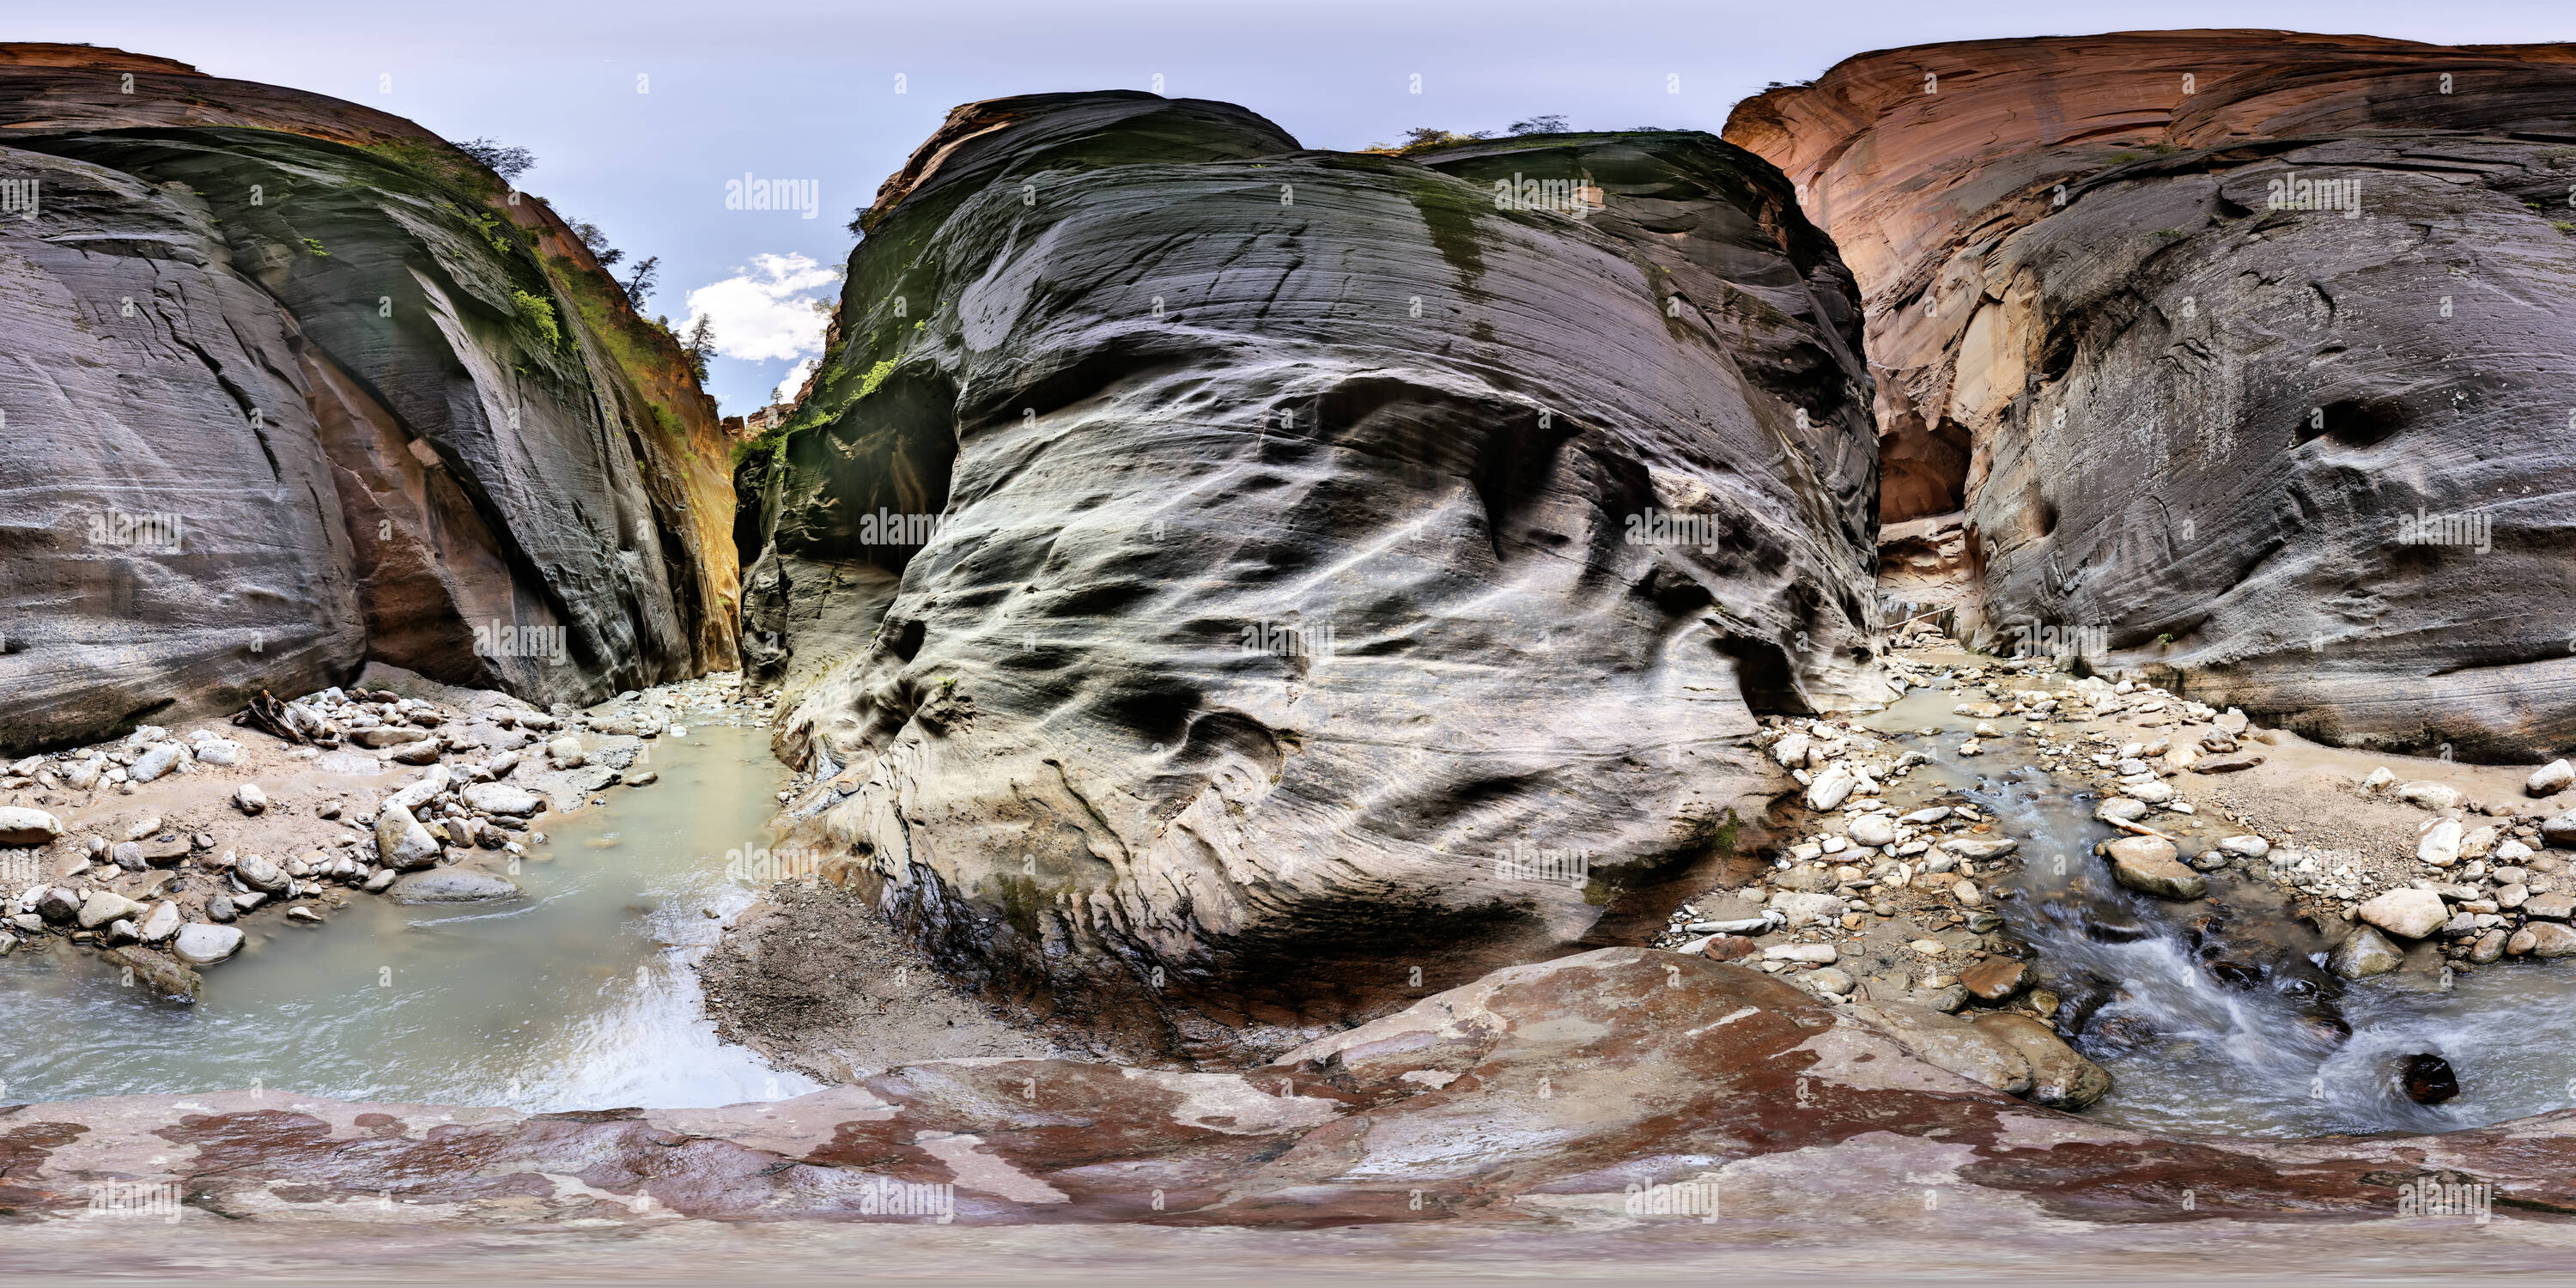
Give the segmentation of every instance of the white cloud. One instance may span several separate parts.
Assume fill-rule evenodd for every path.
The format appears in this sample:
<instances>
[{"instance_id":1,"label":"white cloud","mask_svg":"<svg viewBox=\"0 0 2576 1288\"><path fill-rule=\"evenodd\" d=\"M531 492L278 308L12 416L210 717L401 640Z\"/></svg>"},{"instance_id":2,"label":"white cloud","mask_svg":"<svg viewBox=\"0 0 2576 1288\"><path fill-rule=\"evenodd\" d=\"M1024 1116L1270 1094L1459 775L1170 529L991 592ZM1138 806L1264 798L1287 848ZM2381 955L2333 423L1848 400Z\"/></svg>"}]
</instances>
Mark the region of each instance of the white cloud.
<instances>
[{"instance_id":1,"label":"white cloud","mask_svg":"<svg viewBox=\"0 0 2576 1288\"><path fill-rule=\"evenodd\" d=\"M782 381L773 389L770 399L771 403L784 403L792 400L819 364L819 359L810 356L801 359L792 366Z\"/></svg>"},{"instance_id":2,"label":"white cloud","mask_svg":"<svg viewBox=\"0 0 2576 1288\"><path fill-rule=\"evenodd\" d=\"M732 277L694 289L687 294L688 318L679 329L684 336L701 316L710 320L718 356L755 361L798 358L821 353L828 314L815 307L828 298L812 293L839 281L840 273L801 254L763 254L753 257L752 267Z\"/></svg>"}]
</instances>

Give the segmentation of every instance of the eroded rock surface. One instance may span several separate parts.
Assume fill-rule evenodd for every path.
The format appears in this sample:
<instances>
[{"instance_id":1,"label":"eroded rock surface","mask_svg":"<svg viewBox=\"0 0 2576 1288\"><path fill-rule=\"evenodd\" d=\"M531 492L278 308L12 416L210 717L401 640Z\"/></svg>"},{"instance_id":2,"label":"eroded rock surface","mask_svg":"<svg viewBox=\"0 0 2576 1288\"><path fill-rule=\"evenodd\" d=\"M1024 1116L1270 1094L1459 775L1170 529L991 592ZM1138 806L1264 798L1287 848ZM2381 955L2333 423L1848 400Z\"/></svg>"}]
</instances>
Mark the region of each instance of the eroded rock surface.
<instances>
[{"instance_id":1,"label":"eroded rock surface","mask_svg":"<svg viewBox=\"0 0 2576 1288\"><path fill-rule=\"evenodd\" d=\"M787 679L779 751L834 783L796 804L854 864L847 874L962 975L993 981L1020 1006L1137 1044L1242 1058L1583 939L1634 889L1720 857L1786 778L1740 747L1754 707L1808 709L1882 698L1867 645L1872 467L1848 282L1767 166L1705 135L1560 136L1411 159L1304 151L1271 124L1228 104L1109 92L1002 100L960 108L867 213L833 352L765 474L769 547L755 570L747 630L790 650L753 659ZM1560 209L1497 209L1495 182L1517 174Z\"/></svg>"},{"instance_id":2,"label":"eroded rock surface","mask_svg":"<svg viewBox=\"0 0 2576 1288\"><path fill-rule=\"evenodd\" d=\"M732 664L738 616L723 438L671 340L644 321L560 219L411 122L321 96L204 76L174 62L50 47L58 53L0 59L0 176L34 205L0 220L0 291L13 301L0 399L9 449L0 459L1 747L61 746L111 735L139 720L228 714L264 688L291 695L350 681L370 659L538 700L579 702Z\"/></svg>"},{"instance_id":3,"label":"eroded rock surface","mask_svg":"<svg viewBox=\"0 0 2576 1288\"><path fill-rule=\"evenodd\" d=\"M2528 761L2576 741L2576 662L2567 643L2569 515L2575 515L2576 249L2567 197L2576 180L2576 71L2568 45L2463 47L2266 31L2182 31L1944 44L1858 55L1808 85L1776 89L1737 106L1726 136L1783 166L1866 291L1890 523L1967 508L1968 565L1982 580L1983 640L2017 628L2076 634L2095 664L2157 671L2189 695L2330 741Z\"/></svg>"}]
</instances>

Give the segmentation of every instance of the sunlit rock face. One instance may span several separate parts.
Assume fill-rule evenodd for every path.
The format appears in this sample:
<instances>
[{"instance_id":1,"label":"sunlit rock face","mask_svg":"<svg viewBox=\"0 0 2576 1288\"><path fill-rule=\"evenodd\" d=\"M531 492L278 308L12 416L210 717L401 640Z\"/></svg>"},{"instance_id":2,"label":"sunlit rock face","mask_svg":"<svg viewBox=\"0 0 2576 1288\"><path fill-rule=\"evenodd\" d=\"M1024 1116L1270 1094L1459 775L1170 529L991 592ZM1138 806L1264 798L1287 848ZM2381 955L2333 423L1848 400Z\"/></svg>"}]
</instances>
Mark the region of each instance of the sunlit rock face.
<instances>
[{"instance_id":1,"label":"sunlit rock face","mask_svg":"<svg viewBox=\"0 0 2576 1288\"><path fill-rule=\"evenodd\" d=\"M1964 506L1989 640L2075 641L2102 666L2143 667L2197 697L2342 742L2516 760L2576 743L2576 559L2576 87L2571 46L2456 48L2277 32L2190 31L1938 45L1855 56L1809 85L1777 89L1737 107L1726 136L1784 167L1866 291L1890 523Z\"/></svg>"},{"instance_id":2,"label":"sunlit rock face","mask_svg":"<svg viewBox=\"0 0 2576 1288\"><path fill-rule=\"evenodd\" d=\"M780 754L837 780L802 802L861 886L953 969L1112 1045L1232 1058L1277 1048L1507 963L1559 954L1650 910L1647 893L1724 862L1787 781L1740 745L1758 710L1832 709L1884 698L1867 645L1875 484L1855 296L1839 263L1767 165L1704 134L1544 136L1411 159L1308 151L1268 122L1228 104L1105 92L1002 100L959 108L865 216L832 355L773 457L753 467L766 540L745 605L757 669L783 683Z\"/></svg>"},{"instance_id":3,"label":"sunlit rock face","mask_svg":"<svg viewBox=\"0 0 2576 1288\"><path fill-rule=\"evenodd\" d=\"M636 316L615 284L555 215L410 122L317 95L207 77L160 59L70 47L0 46L0 179L14 208L0 218L0 290L12 303L0 374L0 606L0 749L84 742L148 720L227 714L263 688L288 696L351 680L370 659L543 701L581 701L733 664L739 619L724 440L670 337Z\"/></svg>"}]
</instances>

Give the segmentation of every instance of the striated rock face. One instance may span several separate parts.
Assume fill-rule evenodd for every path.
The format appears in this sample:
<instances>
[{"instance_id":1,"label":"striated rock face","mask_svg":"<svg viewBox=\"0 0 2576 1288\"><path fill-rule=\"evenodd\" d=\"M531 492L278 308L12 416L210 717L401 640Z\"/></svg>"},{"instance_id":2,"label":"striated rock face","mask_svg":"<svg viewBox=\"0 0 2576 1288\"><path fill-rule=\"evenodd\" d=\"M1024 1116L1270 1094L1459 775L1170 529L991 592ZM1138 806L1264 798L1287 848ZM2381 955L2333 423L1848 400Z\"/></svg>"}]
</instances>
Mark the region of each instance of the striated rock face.
<instances>
[{"instance_id":1,"label":"striated rock face","mask_svg":"<svg viewBox=\"0 0 2576 1288\"><path fill-rule=\"evenodd\" d=\"M13 46L0 55L0 182L31 206L0 217L0 289L12 302L0 391L9 449L0 459L0 746L24 747L92 741L137 721L235 711L260 688L296 694L352 679L369 659L541 700L580 701L733 663L737 621L730 490L712 409L668 338L643 320L558 218L410 122L316 95L201 76L183 66L109 51Z\"/></svg>"},{"instance_id":2,"label":"striated rock face","mask_svg":"<svg viewBox=\"0 0 2576 1288\"><path fill-rule=\"evenodd\" d=\"M1613 1231L1622 1242L1686 1229L1703 1261L1710 1241L1828 1237L1840 1254L1901 1241L1911 1254L1964 1218L1978 1245L2029 1235L2090 1248L2172 1224L2204 1251L2213 1231L2276 1242L2319 1229L2396 1254L2423 1242L2412 1199L2427 1185L2482 1183L2498 1201L2481 1239L2565 1237L2563 1222L2530 1218L2576 1203L2568 1114L2439 1136L2338 1137L2304 1142L2156 1138L2029 1105L1916 1057L1895 1035L1753 970L1627 947L1502 972L1248 1072L1192 1073L1037 1058L920 1062L788 1101L697 1109L630 1109L553 1114L344 1103L275 1090L58 1102L0 1109L0 1218L31 1243L39 1226L89 1215L104 1180L163 1196L168 1220L200 1226L190 1247L246 1229L294 1234L299 1251L342 1228L506 1235L724 1225L731 1259L762 1228L791 1223L819 1238L830 1223L1051 1225L1116 1224L1274 1229L1407 1224L1428 1240L1447 1230Z\"/></svg>"},{"instance_id":3,"label":"striated rock face","mask_svg":"<svg viewBox=\"0 0 2576 1288\"><path fill-rule=\"evenodd\" d=\"M751 667L784 684L779 753L833 781L800 803L863 888L951 967L1116 1043L1242 1058L1511 963L1564 951L1640 902L1629 896L1717 862L1787 780L1739 745L1758 711L1831 708L1884 698L1868 648L1874 488L1853 295L1838 262L1767 166L1702 134L1520 138L1414 160L1309 151L1240 107L1126 92L1008 99L962 107L880 194L851 267L834 350L799 413L756 470L766 543L746 593Z\"/></svg>"},{"instance_id":4,"label":"striated rock face","mask_svg":"<svg viewBox=\"0 0 2576 1288\"><path fill-rule=\"evenodd\" d=\"M2576 741L2576 664L2569 638L2576 469L2576 46L2458 47L2278 32L2186 31L1936 45L1853 57L1810 85L1774 90L1738 106L1726 136L1783 166L1867 293L1889 523L1967 507L1967 551L1991 639L2028 625L2091 640L2095 665L2142 667L2193 696L2340 742L2514 760Z\"/></svg>"}]
</instances>

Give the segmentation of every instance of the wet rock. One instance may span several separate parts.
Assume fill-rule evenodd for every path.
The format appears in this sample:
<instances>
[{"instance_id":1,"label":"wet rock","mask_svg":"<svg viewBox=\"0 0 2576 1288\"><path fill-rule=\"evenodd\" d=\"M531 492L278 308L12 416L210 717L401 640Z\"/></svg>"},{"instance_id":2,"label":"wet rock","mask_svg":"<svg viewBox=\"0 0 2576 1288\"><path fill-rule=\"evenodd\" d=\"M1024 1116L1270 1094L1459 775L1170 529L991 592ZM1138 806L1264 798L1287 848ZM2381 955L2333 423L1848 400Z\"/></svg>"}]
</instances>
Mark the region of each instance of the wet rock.
<instances>
[{"instance_id":1,"label":"wet rock","mask_svg":"<svg viewBox=\"0 0 2576 1288\"><path fill-rule=\"evenodd\" d=\"M60 822L53 814L34 808L10 806L0 808L0 847L28 847L48 845L60 837L64 831Z\"/></svg>"},{"instance_id":2,"label":"wet rock","mask_svg":"<svg viewBox=\"0 0 2576 1288\"><path fill-rule=\"evenodd\" d=\"M2355 980L2393 972L2404 963L2404 954L2373 925L2359 925L2329 954L2328 969L2342 978Z\"/></svg>"},{"instance_id":3,"label":"wet rock","mask_svg":"<svg viewBox=\"0 0 2576 1288\"><path fill-rule=\"evenodd\" d=\"M256 816L265 812L269 804L264 793L255 783L243 783L237 787L232 798L234 806L245 815Z\"/></svg>"},{"instance_id":4,"label":"wet rock","mask_svg":"<svg viewBox=\"0 0 2576 1288\"><path fill-rule=\"evenodd\" d=\"M180 962L201 967L223 962L236 953L244 941L244 932L234 926L192 923L179 929L170 950ZM227 918L231 911L227 903Z\"/></svg>"},{"instance_id":5,"label":"wet rock","mask_svg":"<svg viewBox=\"0 0 2576 1288\"><path fill-rule=\"evenodd\" d=\"M2131 822L2143 817L2150 810L2146 802L2125 796L2114 796L2104 799L2096 808L2093 815L2097 820L2109 822Z\"/></svg>"},{"instance_id":6,"label":"wet rock","mask_svg":"<svg viewBox=\"0 0 2576 1288\"><path fill-rule=\"evenodd\" d=\"M48 887L39 894L35 903L34 912L44 922L57 925L70 923L75 920L82 905L80 893L67 887Z\"/></svg>"},{"instance_id":7,"label":"wet rock","mask_svg":"<svg viewBox=\"0 0 2576 1288\"><path fill-rule=\"evenodd\" d=\"M2447 922L2449 913L2440 896L2426 890L2401 888L2388 891L2359 905L2355 913L2361 920L2401 938L2418 939L2428 936Z\"/></svg>"},{"instance_id":8,"label":"wet rock","mask_svg":"<svg viewBox=\"0 0 2576 1288\"><path fill-rule=\"evenodd\" d=\"M2195 900L2207 895L2208 879L2177 860L2174 844L2161 838L2136 836L2111 841L2105 846L2115 880L2120 886L2162 898L2176 900Z\"/></svg>"},{"instance_id":9,"label":"wet rock","mask_svg":"<svg viewBox=\"0 0 2576 1288\"><path fill-rule=\"evenodd\" d=\"M2576 785L2576 766L2572 766L2568 759L2561 758L2553 761L2532 773L2524 784L2526 795L2537 798L2550 796Z\"/></svg>"},{"instance_id":10,"label":"wet rock","mask_svg":"<svg viewBox=\"0 0 2576 1288\"><path fill-rule=\"evenodd\" d=\"M2457 1096L2459 1089L2453 1069L2446 1059L2434 1054L2414 1054L2400 1060L2397 1078L2403 1093L2411 1100L2420 1104L2436 1104L2445 1102Z\"/></svg>"},{"instance_id":11,"label":"wet rock","mask_svg":"<svg viewBox=\"0 0 2576 1288\"><path fill-rule=\"evenodd\" d=\"M192 1003L198 999L201 983L194 971L160 952L137 946L109 948L101 956L110 963L133 970L138 987L170 1000Z\"/></svg>"},{"instance_id":12,"label":"wet rock","mask_svg":"<svg viewBox=\"0 0 2576 1288\"><path fill-rule=\"evenodd\" d=\"M2489 930L2478 938L2472 948L2470 956L2472 963L2486 964L2498 961L2503 954L2508 940L2507 934L2501 927Z\"/></svg>"},{"instance_id":13,"label":"wet rock","mask_svg":"<svg viewBox=\"0 0 2576 1288\"><path fill-rule=\"evenodd\" d=\"M312 925L323 924L324 918L319 911L309 906L299 905L287 909L285 915L289 921Z\"/></svg>"},{"instance_id":14,"label":"wet rock","mask_svg":"<svg viewBox=\"0 0 2576 1288\"><path fill-rule=\"evenodd\" d=\"M2001 1002L2028 987L2035 979L2030 963L2013 957L1995 956L1983 960L1960 973L1959 983L1975 996L1989 1002Z\"/></svg>"},{"instance_id":15,"label":"wet rock","mask_svg":"<svg viewBox=\"0 0 2576 1288\"><path fill-rule=\"evenodd\" d=\"M2009 1094L2019 1095L2031 1089L2030 1062L2008 1041L1954 1016L1902 1002L1855 1003L1854 1013L1881 1026L1907 1051L1931 1064Z\"/></svg>"},{"instance_id":16,"label":"wet rock","mask_svg":"<svg viewBox=\"0 0 2576 1288\"><path fill-rule=\"evenodd\" d=\"M2533 957L2545 959L2576 955L2576 930L2557 922L2534 922L2526 924L2516 935L2527 934L2532 937L2526 952Z\"/></svg>"},{"instance_id":17,"label":"wet rock","mask_svg":"<svg viewBox=\"0 0 2576 1288\"><path fill-rule=\"evenodd\" d=\"M379 864L397 871L411 871L428 867L437 861L441 848L436 838L403 807L388 804L379 813L374 830Z\"/></svg>"},{"instance_id":18,"label":"wet rock","mask_svg":"<svg viewBox=\"0 0 2576 1288\"><path fill-rule=\"evenodd\" d=\"M2047 1024L2017 1012L1995 1012L1974 1018L1975 1027L2010 1044L2028 1063L2031 1073L2026 1098L2034 1103L2069 1111L2081 1110L2099 1101L2113 1086L2111 1073L2074 1051Z\"/></svg>"},{"instance_id":19,"label":"wet rock","mask_svg":"<svg viewBox=\"0 0 2576 1288\"><path fill-rule=\"evenodd\" d=\"M629 769L622 774L620 782L628 787L640 787L650 785L658 780L658 771Z\"/></svg>"},{"instance_id":20,"label":"wet rock","mask_svg":"<svg viewBox=\"0 0 2576 1288\"><path fill-rule=\"evenodd\" d=\"M392 882L387 893L392 902L407 904L433 904L497 901L519 898L522 892L514 883L504 878L468 869L449 867L409 873Z\"/></svg>"},{"instance_id":21,"label":"wet rock","mask_svg":"<svg viewBox=\"0 0 2576 1288\"><path fill-rule=\"evenodd\" d=\"M240 882L259 894L272 895L284 892L293 880L279 865L261 855L245 855L235 863L233 874ZM236 898L236 906L253 907Z\"/></svg>"}]
</instances>

